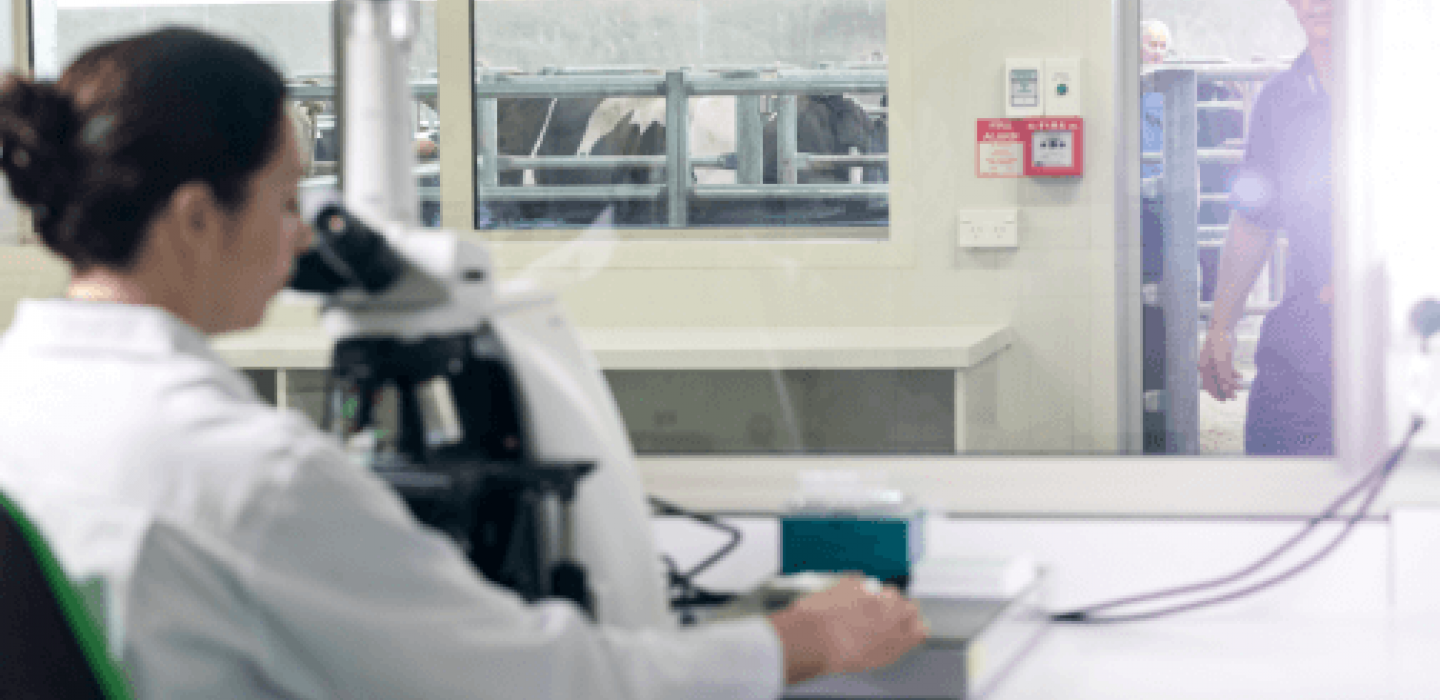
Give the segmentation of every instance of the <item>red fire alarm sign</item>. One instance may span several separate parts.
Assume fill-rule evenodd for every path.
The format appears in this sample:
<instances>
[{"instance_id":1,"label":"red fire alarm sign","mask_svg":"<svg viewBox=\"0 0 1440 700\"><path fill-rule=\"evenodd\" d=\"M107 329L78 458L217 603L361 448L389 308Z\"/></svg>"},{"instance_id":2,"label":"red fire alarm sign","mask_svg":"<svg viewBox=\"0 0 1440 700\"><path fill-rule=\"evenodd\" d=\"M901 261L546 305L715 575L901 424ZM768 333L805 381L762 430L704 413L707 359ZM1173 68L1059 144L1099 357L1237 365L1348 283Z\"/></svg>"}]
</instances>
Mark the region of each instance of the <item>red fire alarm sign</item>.
<instances>
[{"instance_id":1,"label":"red fire alarm sign","mask_svg":"<svg viewBox=\"0 0 1440 700\"><path fill-rule=\"evenodd\" d=\"M1019 126L1019 120L1009 119L982 119L977 122L976 170L978 178L1020 178L1024 172L1025 152L1024 136Z\"/></svg>"},{"instance_id":2,"label":"red fire alarm sign","mask_svg":"<svg viewBox=\"0 0 1440 700\"><path fill-rule=\"evenodd\" d=\"M1028 177L1077 177L1083 175L1084 137L1083 118L1069 117L1043 117L1018 120L1018 125L1023 134L1023 141L1025 149L1024 175Z\"/></svg>"}]
</instances>

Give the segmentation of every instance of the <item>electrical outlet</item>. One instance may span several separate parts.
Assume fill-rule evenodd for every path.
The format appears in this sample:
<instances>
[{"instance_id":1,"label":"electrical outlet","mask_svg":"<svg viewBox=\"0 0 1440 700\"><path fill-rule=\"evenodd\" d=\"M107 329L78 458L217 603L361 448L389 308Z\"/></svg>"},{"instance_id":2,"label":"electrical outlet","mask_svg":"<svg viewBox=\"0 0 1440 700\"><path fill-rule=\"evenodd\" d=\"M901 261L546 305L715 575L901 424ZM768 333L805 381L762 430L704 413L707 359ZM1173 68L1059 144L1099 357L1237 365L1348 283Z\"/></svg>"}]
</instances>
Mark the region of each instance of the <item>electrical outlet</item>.
<instances>
[{"instance_id":1,"label":"electrical outlet","mask_svg":"<svg viewBox=\"0 0 1440 700\"><path fill-rule=\"evenodd\" d=\"M982 246L984 241L987 237L987 225L977 216L978 212L968 212L962 211L958 219L956 245L961 248L977 247Z\"/></svg>"},{"instance_id":2,"label":"electrical outlet","mask_svg":"<svg viewBox=\"0 0 1440 700\"><path fill-rule=\"evenodd\" d=\"M991 233L994 245L998 247L1007 247L1011 248L1018 247L1018 216L1016 210L1006 210L996 212L991 224Z\"/></svg>"},{"instance_id":3,"label":"electrical outlet","mask_svg":"<svg viewBox=\"0 0 1440 700\"><path fill-rule=\"evenodd\" d=\"M956 236L957 247L964 249L989 249L1018 247L1018 210L963 210L959 212Z\"/></svg>"}]
</instances>

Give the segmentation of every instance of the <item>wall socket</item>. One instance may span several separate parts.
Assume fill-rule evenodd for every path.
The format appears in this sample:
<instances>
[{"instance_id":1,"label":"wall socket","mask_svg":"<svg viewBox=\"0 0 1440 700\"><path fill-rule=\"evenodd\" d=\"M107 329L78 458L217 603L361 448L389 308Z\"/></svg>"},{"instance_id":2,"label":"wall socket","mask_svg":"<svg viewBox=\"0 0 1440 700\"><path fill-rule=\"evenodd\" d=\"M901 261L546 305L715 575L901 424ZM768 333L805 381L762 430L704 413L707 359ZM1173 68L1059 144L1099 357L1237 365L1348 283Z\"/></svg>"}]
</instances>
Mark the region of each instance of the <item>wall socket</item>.
<instances>
[{"instance_id":1,"label":"wall socket","mask_svg":"<svg viewBox=\"0 0 1440 700\"><path fill-rule=\"evenodd\" d=\"M1004 210L960 210L958 217L956 242L958 248L971 249L1018 248L1018 209L1006 209Z\"/></svg>"}]
</instances>

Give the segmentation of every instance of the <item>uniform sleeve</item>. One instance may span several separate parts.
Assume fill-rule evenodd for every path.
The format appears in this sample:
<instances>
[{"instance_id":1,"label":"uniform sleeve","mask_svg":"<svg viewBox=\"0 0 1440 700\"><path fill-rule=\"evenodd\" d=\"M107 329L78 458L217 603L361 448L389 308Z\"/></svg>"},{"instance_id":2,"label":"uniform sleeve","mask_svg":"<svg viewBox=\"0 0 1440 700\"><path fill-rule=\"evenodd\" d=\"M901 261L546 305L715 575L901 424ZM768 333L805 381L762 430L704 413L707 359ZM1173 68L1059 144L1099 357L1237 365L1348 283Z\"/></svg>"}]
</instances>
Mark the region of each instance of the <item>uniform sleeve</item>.
<instances>
[{"instance_id":1,"label":"uniform sleeve","mask_svg":"<svg viewBox=\"0 0 1440 700\"><path fill-rule=\"evenodd\" d=\"M348 462L339 450L326 444L306 448L284 486L269 498L246 583L261 623L266 671L283 685L332 688L336 697L528 700L583 698L596 700L753 699L778 697L781 687L781 649L771 626L762 619L683 630L625 631L593 626L573 605L558 602L528 605L513 594L483 580L448 538L418 524L386 484Z\"/></svg>"},{"instance_id":2,"label":"uniform sleeve","mask_svg":"<svg viewBox=\"0 0 1440 700\"><path fill-rule=\"evenodd\" d=\"M1244 157L1233 181L1230 200L1233 208L1251 222L1264 229L1276 230L1284 226L1282 202L1282 179L1279 175L1278 150L1277 97L1272 83L1258 97L1251 116Z\"/></svg>"}]
</instances>

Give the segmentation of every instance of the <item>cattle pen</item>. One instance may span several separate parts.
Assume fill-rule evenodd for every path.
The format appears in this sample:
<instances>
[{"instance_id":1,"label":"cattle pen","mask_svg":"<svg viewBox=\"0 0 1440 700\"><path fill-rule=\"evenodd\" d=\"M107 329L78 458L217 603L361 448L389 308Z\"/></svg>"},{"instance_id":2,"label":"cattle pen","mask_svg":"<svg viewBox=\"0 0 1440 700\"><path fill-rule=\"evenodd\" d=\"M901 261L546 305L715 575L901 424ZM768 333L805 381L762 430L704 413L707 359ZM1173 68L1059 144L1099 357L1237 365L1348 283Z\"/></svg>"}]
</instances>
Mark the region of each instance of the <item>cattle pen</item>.
<instances>
[{"instance_id":1,"label":"cattle pen","mask_svg":"<svg viewBox=\"0 0 1440 700\"><path fill-rule=\"evenodd\" d=\"M641 67L579 68L550 69L534 75L499 69L476 69L476 200L493 202L664 201L666 226L679 229L692 225L692 201L836 200L887 201L889 184L864 181L861 169L888 167L888 153L866 153L852 146L847 153L807 153L800 150L798 97L888 93L888 73L884 62L824 64L817 68L729 67L665 70ZM663 155L511 155L499 153L499 100L507 98L619 98L659 98L665 101L665 146ZM735 99L735 152L692 156L690 98L732 95ZM647 183L567 186L501 184L503 171L638 169L664 174ZM801 173L816 168L851 168L849 182L801 184ZM775 182L765 183L765 121L775 119ZM734 170L735 184L698 184L692 174L694 167ZM326 85L291 85L290 94L293 99L333 100L333 87ZM412 81L413 95L418 99L433 99L438 91L435 80ZM868 118L884 118L886 108L866 106ZM438 195L438 188L422 187L421 197ZM419 176L433 175L433 164Z\"/></svg>"}]
</instances>

